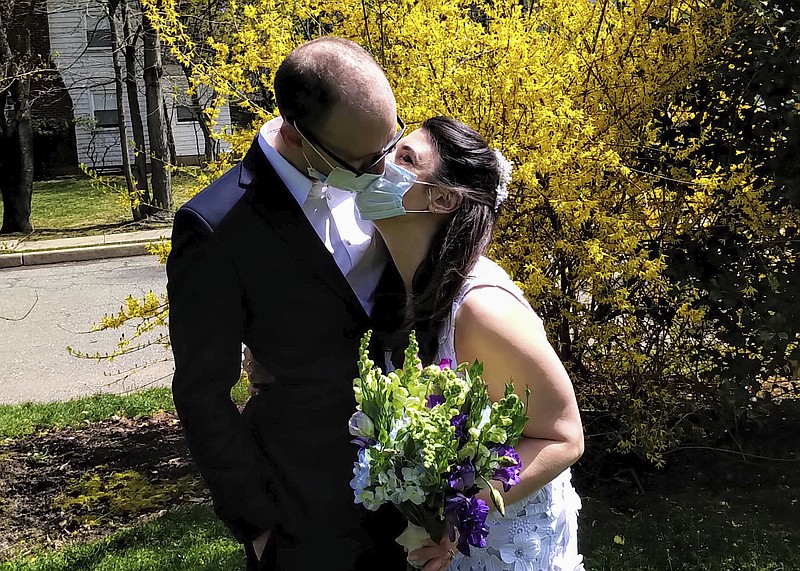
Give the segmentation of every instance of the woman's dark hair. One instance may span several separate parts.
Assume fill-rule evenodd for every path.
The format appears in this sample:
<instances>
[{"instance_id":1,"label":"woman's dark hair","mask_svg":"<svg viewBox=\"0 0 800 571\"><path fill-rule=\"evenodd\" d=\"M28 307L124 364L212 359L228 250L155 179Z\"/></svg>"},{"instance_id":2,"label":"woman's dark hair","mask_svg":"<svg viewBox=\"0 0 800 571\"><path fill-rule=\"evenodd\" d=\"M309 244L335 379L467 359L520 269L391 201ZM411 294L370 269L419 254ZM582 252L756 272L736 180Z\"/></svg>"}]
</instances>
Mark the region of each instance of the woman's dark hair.
<instances>
[{"instance_id":1,"label":"woman's dark hair","mask_svg":"<svg viewBox=\"0 0 800 571\"><path fill-rule=\"evenodd\" d=\"M460 195L461 203L433 240L429 253L415 274L412 286L412 306L396 335L390 337L390 344L397 350L405 347L409 330L416 330L420 348L420 356L425 364L432 362L438 347L438 334L449 314L453 302L480 256L486 252L497 217L496 203L500 174L499 162L495 153L475 130L460 122L446 117L435 117L425 121L421 127L430 138L438 156L439 166L430 181L444 188L451 189Z\"/></svg>"}]
</instances>

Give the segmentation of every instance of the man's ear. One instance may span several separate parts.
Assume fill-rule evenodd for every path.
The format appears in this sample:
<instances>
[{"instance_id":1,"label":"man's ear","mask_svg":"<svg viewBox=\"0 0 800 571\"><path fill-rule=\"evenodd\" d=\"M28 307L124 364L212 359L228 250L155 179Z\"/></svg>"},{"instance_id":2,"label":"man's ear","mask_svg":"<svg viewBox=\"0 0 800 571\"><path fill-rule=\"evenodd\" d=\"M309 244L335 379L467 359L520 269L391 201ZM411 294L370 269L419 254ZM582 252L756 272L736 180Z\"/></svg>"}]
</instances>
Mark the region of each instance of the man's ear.
<instances>
[{"instance_id":1,"label":"man's ear","mask_svg":"<svg viewBox=\"0 0 800 571\"><path fill-rule=\"evenodd\" d=\"M460 206L462 199L461 194L453 190L436 187L431 190L431 195L430 208L434 213L441 214L450 214Z\"/></svg>"},{"instance_id":2,"label":"man's ear","mask_svg":"<svg viewBox=\"0 0 800 571\"><path fill-rule=\"evenodd\" d=\"M299 132L288 120L284 119L279 130L281 138L282 138L285 145L290 148L297 149L302 148L302 138Z\"/></svg>"}]
</instances>

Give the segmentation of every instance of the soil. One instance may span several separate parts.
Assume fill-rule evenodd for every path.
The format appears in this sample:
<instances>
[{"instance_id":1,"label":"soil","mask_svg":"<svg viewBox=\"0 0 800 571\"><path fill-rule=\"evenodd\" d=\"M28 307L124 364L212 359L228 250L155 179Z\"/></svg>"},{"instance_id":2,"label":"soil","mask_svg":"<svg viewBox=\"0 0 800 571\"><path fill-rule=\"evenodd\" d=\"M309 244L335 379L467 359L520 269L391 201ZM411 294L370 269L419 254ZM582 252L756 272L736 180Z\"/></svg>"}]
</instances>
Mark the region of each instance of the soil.
<instances>
[{"instance_id":1,"label":"soil","mask_svg":"<svg viewBox=\"0 0 800 571\"><path fill-rule=\"evenodd\" d=\"M55 506L54 502L64 491L68 484L90 473L103 477L117 472L136 471L151 482L174 481L187 476L199 479L184 442L179 422L174 414L165 413L146 419L116 418L79 429L65 429L31 435L0 444L0 561L17 557L44 547L58 548L69 542L97 538L152 517L164 509L190 501L206 501L202 491L192 497L180 496L166 500L159 510L124 516L103 512L98 523L86 524Z\"/></svg>"}]
</instances>

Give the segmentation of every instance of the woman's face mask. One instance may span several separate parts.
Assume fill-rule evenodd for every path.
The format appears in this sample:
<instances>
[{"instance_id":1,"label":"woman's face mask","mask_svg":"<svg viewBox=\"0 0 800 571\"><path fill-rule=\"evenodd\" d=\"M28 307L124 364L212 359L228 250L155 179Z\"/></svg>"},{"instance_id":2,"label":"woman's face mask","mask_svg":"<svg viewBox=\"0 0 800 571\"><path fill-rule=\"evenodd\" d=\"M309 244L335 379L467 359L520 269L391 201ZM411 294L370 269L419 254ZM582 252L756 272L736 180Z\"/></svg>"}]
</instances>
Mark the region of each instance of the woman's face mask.
<instances>
[{"instance_id":1,"label":"woman's face mask","mask_svg":"<svg viewBox=\"0 0 800 571\"><path fill-rule=\"evenodd\" d=\"M355 202L361 217L365 220L378 220L400 216L409 213L429 213L429 210L407 210L403 205L403 197L406 193L416 182L430 186L436 186L426 182L416 181L417 175L391 162L386 161L384 175L364 190L356 193Z\"/></svg>"},{"instance_id":2,"label":"woman's face mask","mask_svg":"<svg viewBox=\"0 0 800 571\"><path fill-rule=\"evenodd\" d=\"M367 173L357 176L352 172L340 167L331 165L329 161L309 141L309 144L317 153L332 169L328 175L323 174L311 165L304 153L308 166L307 170L309 176L331 186L355 193L355 203L362 219L371 221L384 219L403 215L407 213L428 213L428 210L406 210L403 205L402 200L406 192L415 184L417 175L389 161L385 162L384 174L373 174ZM420 184L434 185L420 181Z\"/></svg>"}]
</instances>

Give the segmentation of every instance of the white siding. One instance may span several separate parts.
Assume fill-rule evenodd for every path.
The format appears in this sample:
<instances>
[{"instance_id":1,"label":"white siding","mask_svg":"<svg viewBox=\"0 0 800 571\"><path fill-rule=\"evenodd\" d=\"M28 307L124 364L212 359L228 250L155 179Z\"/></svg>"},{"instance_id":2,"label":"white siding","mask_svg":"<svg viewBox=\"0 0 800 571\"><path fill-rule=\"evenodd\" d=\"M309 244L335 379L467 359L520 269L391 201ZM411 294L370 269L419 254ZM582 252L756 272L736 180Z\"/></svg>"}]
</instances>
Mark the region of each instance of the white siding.
<instances>
[{"instance_id":1,"label":"white siding","mask_svg":"<svg viewBox=\"0 0 800 571\"><path fill-rule=\"evenodd\" d=\"M79 162L98 170L115 169L121 166L122 162L118 127L96 127L94 116L93 93L105 93L113 98L115 92L111 48L87 48L87 26L92 28L102 15L102 3L98 0L47 0L51 50L73 102L76 127L76 137ZM178 122L176 109L179 102L189 101L184 94L188 83L178 67L170 66L169 73L165 73L162 83L176 147L176 154L179 159L202 156L204 147L202 132L196 122ZM146 106L142 73L142 56L140 39L138 74L138 98L144 125L146 144L149 145L146 121ZM217 129L230 124L230 114L226 104L219 118ZM126 91L124 95L127 131L129 141L133 137Z\"/></svg>"}]
</instances>

